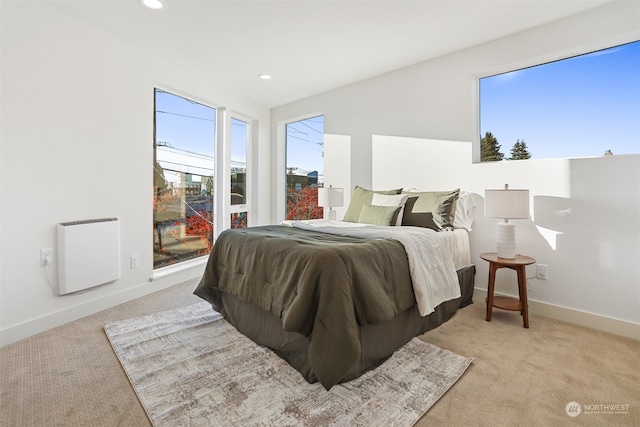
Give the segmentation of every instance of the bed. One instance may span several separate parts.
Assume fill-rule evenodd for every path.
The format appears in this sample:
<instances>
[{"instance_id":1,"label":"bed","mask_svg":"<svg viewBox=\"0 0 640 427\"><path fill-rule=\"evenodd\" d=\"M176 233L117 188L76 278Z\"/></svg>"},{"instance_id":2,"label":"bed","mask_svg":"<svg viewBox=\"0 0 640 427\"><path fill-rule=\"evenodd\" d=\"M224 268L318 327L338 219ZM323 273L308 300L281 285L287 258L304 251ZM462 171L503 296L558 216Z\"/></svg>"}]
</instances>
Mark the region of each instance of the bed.
<instances>
[{"instance_id":1,"label":"bed","mask_svg":"<svg viewBox=\"0 0 640 427\"><path fill-rule=\"evenodd\" d=\"M227 230L220 234L211 253L203 276L194 293L207 301L241 332L259 344L269 347L298 371L310 383L318 381L328 390L336 384L350 380L377 366L412 338L444 323L460 308L472 303L475 268L470 262L468 227L454 228L456 207L460 210L459 191L443 193L453 202L444 210L442 196L426 203L423 192L412 197L398 189L379 192L356 187L343 221L291 221L283 224ZM425 219L431 226L421 225Z\"/></svg>"}]
</instances>

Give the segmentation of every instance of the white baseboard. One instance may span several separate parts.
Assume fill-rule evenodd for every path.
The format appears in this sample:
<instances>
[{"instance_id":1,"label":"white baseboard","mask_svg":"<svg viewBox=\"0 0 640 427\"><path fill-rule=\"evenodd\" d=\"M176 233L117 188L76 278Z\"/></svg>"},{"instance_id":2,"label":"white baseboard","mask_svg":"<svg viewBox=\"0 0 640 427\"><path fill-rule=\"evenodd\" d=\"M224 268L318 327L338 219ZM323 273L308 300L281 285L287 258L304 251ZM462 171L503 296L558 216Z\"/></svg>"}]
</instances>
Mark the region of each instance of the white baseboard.
<instances>
[{"instance_id":1,"label":"white baseboard","mask_svg":"<svg viewBox=\"0 0 640 427\"><path fill-rule=\"evenodd\" d=\"M173 273L170 278L157 279L93 301L52 313L0 330L0 347L4 346L55 327L81 318L186 281L201 276L202 272L200 268ZM555 319L630 338L640 340L640 325L573 309L540 302L529 299L529 313ZM487 295L487 290L475 288L473 297L477 304L483 304Z\"/></svg>"},{"instance_id":2,"label":"white baseboard","mask_svg":"<svg viewBox=\"0 0 640 427\"><path fill-rule=\"evenodd\" d=\"M113 307L187 281L201 277L205 263L200 263L184 269L175 269L168 274L164 274L161 278L154 277L145 282L117 292L76 305L70 306L58 311L46 314L0 330L0 347L13 343L64 324Z\"/></svg>"},{"instance_id":3,"label":"white baseboard","mask_svg":"<svg viewBox=\"0 0 640 427\"><path fill-rule=\"evenodd\" d=\"M528 299L529 313L559 320L629 338L640 340L640 325L634 323L586 312ZM476 303L485 304L485 300L487 296L487 290L475 288L473 298ZM518 297L513 295L500 294L502 295L518 299Z\"/></svg>"}]
</instances>

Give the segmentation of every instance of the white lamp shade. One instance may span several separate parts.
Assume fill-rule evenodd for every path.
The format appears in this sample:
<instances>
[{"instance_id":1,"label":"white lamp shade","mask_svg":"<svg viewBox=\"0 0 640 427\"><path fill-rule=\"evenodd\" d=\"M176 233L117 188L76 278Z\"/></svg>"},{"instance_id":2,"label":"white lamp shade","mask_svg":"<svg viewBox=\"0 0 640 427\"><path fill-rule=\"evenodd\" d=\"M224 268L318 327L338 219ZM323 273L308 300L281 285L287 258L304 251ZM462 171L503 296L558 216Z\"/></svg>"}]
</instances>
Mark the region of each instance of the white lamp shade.
<instances>
[{"instance_id":1,"label":"white lamp shade","mask_svg":"<svg viewBox=\"0 0 640 427\"><path fill-rule=\"evenodd\" d=\"M499 190L485 190L484 216L491 218L514 219L525 219L529 218L529 190L517 189L501 189Z\"/></svg>"},{"instance_id":2,"label":"white lamp shade","mask_svg":"<svg viewBox=\"0 0 640 427\"><path fill-rule=\"evenodd\" d=\"M318 205L322 207L328 207L330 208L343 206L343 200L344 188L327 187L329 188L318 188Z\"/></svg>"},{"instance_id":3,"label":"white lamp shade","mask_svg":"<svg viewBox=\"0 0 640 427\"><path fill-rule=\"evenodd\" d=\"M496 218L501 218L506 221L498 224L497 229L497 255L500 258L513 259L517 258L516 243L516 233L515 224L509 223L507 219L525 219L529 218L529 191L518 189L514 190L508 189L508 185L505 185L505 189L495 190L485 190L485 207L484 211L485 217Z\"/></svg>"}]
</instances>

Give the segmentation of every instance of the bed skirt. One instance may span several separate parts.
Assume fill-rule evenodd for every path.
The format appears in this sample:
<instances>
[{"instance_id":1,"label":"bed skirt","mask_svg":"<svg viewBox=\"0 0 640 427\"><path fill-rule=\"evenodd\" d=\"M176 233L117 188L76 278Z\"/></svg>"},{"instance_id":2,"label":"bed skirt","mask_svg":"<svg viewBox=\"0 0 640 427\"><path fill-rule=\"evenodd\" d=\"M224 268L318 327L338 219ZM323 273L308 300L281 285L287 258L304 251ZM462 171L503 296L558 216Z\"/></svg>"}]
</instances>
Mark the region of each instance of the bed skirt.
<instances>
[{"instance_id":1,"label":"bed skirt","mask_svg":"<svg viewBox=\"0 0 640 427\"><path fill-rule=\"evenodd\" d=\"M358 377L368 370L376 367L414 337L439 326L449 320L458 309L472 303L475 273L475 265L456 271L461 289L461 297L442 303L428 316L420 316L416 305L400 313L388 322L360 327L359 332L361 347L361 356L340 382L348 381ZM221 292L222 296L221 312L227 321L242 333L257 343L270 348L299 372L310 383L317 382L317 377L311 368L307 357L309 345L309 338L299 333L284 331L281 319L270 313L227 293Z\"/></svg>"}]
</instances>

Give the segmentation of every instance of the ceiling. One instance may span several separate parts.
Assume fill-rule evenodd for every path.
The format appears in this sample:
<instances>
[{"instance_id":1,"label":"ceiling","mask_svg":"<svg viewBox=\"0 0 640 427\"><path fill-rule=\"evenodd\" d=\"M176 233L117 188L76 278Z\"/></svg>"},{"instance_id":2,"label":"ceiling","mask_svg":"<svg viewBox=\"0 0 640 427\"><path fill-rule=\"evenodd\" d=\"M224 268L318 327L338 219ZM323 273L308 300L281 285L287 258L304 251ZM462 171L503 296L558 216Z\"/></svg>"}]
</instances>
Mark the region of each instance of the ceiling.
<instances>
[{"instance_id":1,"label":"ceiling","mask_svg":"<svg viewBox=\"0 0 640 427\"><path fill-rule=\"evenodd\" d=\"M320 0L257 1L234 0L163 0L168 6L163 10L155 11L145 8L136 0L48 0L47 3L144 50L205 76L254 101L271 108L531 28L607 3L612 0L424 0L404 1L398 0L376 1L364 0L342 1ZM262 73L271 74L272 80L261 80L257 76Z\"/></svg>"}]
</instances>

